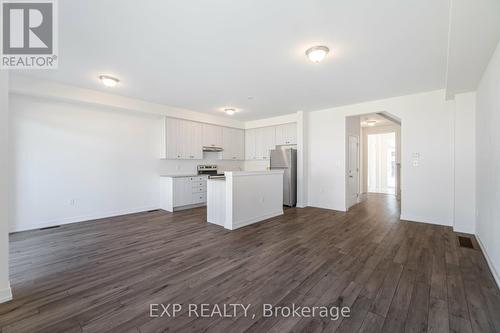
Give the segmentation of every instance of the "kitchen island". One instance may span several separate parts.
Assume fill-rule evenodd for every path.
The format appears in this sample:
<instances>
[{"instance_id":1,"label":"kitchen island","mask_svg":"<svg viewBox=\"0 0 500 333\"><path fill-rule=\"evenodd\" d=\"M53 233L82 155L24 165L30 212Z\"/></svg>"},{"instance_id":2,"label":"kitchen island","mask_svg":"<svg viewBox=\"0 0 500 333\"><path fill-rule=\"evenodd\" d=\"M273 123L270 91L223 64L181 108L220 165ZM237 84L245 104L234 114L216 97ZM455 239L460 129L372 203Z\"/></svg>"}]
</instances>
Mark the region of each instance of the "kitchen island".
<instances>
[{"instance_id":1,"label":"kitchen island","mask_svg":"<svg viewBox=\"0 0 500 333\"><path fill-rule=\"evenodd\" d=\"M271 170L269 171L241 171L225 172L225 178L209 178L207 182L207 222L222 226L227 229L232 230L283 214L283 170Z\"/></svg>"}]
</instances>

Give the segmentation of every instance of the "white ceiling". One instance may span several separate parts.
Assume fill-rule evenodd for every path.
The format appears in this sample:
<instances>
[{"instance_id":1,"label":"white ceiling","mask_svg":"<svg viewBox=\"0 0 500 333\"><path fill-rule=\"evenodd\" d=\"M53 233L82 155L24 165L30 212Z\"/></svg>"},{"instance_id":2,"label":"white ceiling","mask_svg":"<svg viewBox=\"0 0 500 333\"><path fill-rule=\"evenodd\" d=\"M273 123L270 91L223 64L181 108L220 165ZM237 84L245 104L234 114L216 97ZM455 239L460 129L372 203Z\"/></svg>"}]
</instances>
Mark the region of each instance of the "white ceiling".
<instances>
[{"instance_id":1,"label":"white ceiling","mask_svg":"<svg viewBox=\"0 0 500 333\"><path fill-rule=\"evenodd\" d=\"M500 38L500 0L453 0L451 14L452 19L450 24L447 77L446 87L447 91L447 97L452 98L457 93L472 91L476 89Z\"/></svg>"},{"instance_id":2,"label":"white ceiling","mask_svg":"<svg viewBox=\"0 0 500 333\"><path fill-rule=\"evenodd\" d=\"M84 1L59 1L59 69L51 71L33 71L26 74L34 77L58 81L82 87L101 90L154 102L220 115L222 107L232 106L242 110L233 117L240 120L250 120L280 115L302 110L307 111L395 96L444 88L446 72L449 0L424 0L412 1L390 0L361 0L345 1L323 0L212 0L139 1L123 0L88 0ZM303 53L307 48L318 44L328 45L332 51L324 62L317 64L310 63ZM117 88L104 89L96 79L99 73L110 73L123 80Z\"/></svg>"}]
</instances>

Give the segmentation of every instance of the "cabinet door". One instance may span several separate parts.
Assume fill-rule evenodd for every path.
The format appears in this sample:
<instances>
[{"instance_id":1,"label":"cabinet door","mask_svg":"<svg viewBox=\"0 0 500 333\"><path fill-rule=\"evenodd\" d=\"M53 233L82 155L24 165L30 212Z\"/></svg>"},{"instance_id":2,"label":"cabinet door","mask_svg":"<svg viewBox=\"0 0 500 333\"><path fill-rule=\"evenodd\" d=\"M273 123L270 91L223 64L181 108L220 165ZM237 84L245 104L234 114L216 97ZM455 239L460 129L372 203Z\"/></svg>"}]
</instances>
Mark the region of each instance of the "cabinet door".
<instances>
[{"instance_id":1,"label":"cabinet door","mask_svg":"<svg viewBox=\"0 0 500 333\"><path fill-rule=\"evenodd\" d=\"M185 134L183 139L187 143L186 148L185 155L187 159L203 159L202 146L201 136L202 128L202 124L196 122L186 121L185 128Z\"/></svg>"},{"instance_id":2,"label":"cabinet door","mask_svg":"<svg viewBox=\"0 0 500 333\"><path fill-rule=\"evenodd\" d=\"M297 124L295 123L291 123L286 125L286 136L285 138L286 144L297 144Z\"/></svg>"},{"instance_id":3,"label":"cabinet door","mask_svg":"<svg viewBox=\"0 0 500 333\"><path fill-rule=\"evenodd\" d=\"M234 136L233 129L224 127L222 130L223 132L223 142L222 146L224 150L223 149L222 155L222 159L226 160L230 160L233 159L234 155L234 142L233 144Z\"/></svg>"},{"instance_id":4,"label":"cabinet door","mask_svg":"<svg viewBox=\"0 0 500 333\"><path fill-rule=\"evenodd\" d=\"M265 149L266 151L265 144L265 137L264 128L258 128L256 129L255 130L255 159L259 160L263 160L265 155Z\"/></svg>"},{"instance_id":5,"label":"cabinet door","mask_svg":"<svg viewBox=\"0 0 500 333\"><path fill-rule=\"evenodd\" d=\"M234 130L234 145L235 153L234 151L235 159L238 160L244 160L245 158L245 134L243 130L235 129Z\"/></svg>"},{"instance_id":6,"label":"cabinet door","mask_svg":"<svg viewBox=\"0 0 500 333\"><path fill-rule=\"evenodd\" d=\"M287 140L286 139L287 133L286 135L287 128L287 124L283 124L285 125L280 125L276 126L275 130L276 138L276 145L285 145Z\"/></svg>"},{"instance_id":7,"label":"cabinet door","mask_svg":"<svg viewBox=\"0 0 500 333\"><path fill-rule=\"evenodd\" d=\"M287 124L279 125L275 127L276 135L276 140L275 144L278 145L287 145L296 144L296 123L291 123Z\"/></svg>"},{"instance_id":8,"label":"cabinet door","mask_svg":"<svg viewBox=\"0 0 500 333\"><path fill-rule=\"evenodd\" d=\"M245 152L245 140L244 131L242 130L231 128L223 128L223 147L224 149L222 155L224 160L245 160L244 150Z\"/></svg>"},{"instance_id":9,"label":"cabinet door","mask_svg":"<svg viewBox=\"0 0 500 333\"><path fill-rule=\"evenodd\" d=\"M265 127L262 132L263 134L262 159L267 160L269 159L270 155L270 150L275 149L276 143L275 131L275 127Z\"/></svg>"},{"instance_id":10,"label":"cabinet door","mask_svg":"<svg viewBox=\"0 0 500 333\"><path fill-rule=\"evenodd\" d=\"M203 146L212 147L222 147L223 145L223 127L207 124L203 124L202 127L202 144Z\"/></svg>"},{"instance_id":11,"label":"cabinet door","mask_svg":"<svg viewBox=\"0 0 500 333\"><path fill-rule=\"evenodd\" d=\"M166 150L166 159L180 159L185 158L183 152L183 146L181 134L183 125L181 120L170 118L165 118L166 142L165 146Z\"/></svg>"},{"instance_id":12,"label":"cabinet door","mask_svg":"<svg viewBox=\"0 0 500 333\"><path fill-rule=\"evenodd\" d=\"M191 184L188 178L181 177L179 178L174 178L173 183L174 188L173 189L173 206L176 207L183 206L191 204L192 197ZM189 185L189 189L188 186L186 186Z\"/></svg>"},{"instance_id":13,"label":"cabinet door","mask_svg":"<svg viewBox=\"0 0 500 333\"><path fill-rule=\"evenodd\" d=\"M256 136L256 130L254 129L247 129L249 130L245 130L245 138L244 142L245 146L245 159L248 160L252 160L256 159L256 140L255 142Z\"/></svg>"}]
</instances>

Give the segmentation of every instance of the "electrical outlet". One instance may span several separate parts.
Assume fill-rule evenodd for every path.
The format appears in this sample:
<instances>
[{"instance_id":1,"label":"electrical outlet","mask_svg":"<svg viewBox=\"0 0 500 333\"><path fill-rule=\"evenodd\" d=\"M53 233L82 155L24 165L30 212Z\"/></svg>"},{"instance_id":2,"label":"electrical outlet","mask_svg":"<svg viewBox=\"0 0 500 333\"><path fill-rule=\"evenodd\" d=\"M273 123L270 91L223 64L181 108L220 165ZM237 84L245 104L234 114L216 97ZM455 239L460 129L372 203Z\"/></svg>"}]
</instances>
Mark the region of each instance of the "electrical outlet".
<instances>
[{"instance_id":1,"label":"electrical outlet","mask_svg":"<svg viewBox=\"0 0 500 333\"><path fill-rule=\"evenodd\" d=\"M69 202L69 203L71 206L75 206L77 204L77 200L75 199L71 199Z\"/></svg>"}]
</instances>

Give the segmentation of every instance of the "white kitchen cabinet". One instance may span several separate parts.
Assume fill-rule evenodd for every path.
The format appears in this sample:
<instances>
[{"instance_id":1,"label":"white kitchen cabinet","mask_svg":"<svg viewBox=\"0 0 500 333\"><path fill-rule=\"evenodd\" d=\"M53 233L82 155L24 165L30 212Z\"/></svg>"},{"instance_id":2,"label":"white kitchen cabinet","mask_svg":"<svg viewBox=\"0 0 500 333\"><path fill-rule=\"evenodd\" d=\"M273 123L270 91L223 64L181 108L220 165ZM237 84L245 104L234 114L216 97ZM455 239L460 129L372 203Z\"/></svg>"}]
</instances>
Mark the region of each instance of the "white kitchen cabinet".
<instances>
[{"instance_id":1,"label":"white kitchen cabinet","mask_svg":"<svg viewBox=\"0 0 500 333\"><path fill-rule=\"evenodd\" d=\"M174 178L173 185L173 203L174 207L184 206L191 204L192 198L191 184L188 180L188 178Z\"/></svg>"},{"instance_id":2,"label":"white kitchen cabinet","mask_svg":"<svg viewBox=\"0 0 500 333\"><path fill-rule=\"evenodd\" d=\"M205 205L207 195L206 193L207 189L206 185L208 177L206 176L189 176L185 177L171 176L161 176L161 187L160 194L161 208L170 212Z\"/></svg>"},{"instance_id":3,"label":"white kitchen cabinet","mask_svg":"<svg viewBox=\"0 0 500 333\"><path fill-rule=\"evenodd\" d=\"M179 134L179 125L180 123L178 119L165 118L165 139L166 159L178 159L182 158L181 153L181 146L180 148L181 141L177 139Z\"/></svg>"},{"instance_id":4,"label":"white kitchen cabinet","mask_svg":"<svg viewBox=\"0 0 500 333\"><path fill-rule=\"evenodd\" d=\"M184 120L172 118L165 118L165 138L166 142L165 145L166 153L165 155L166 159L203 159L202 144L202 124L200 123Z\"/></svg>"},{"instance_id":5,"label":"white kitchen cabinet","mask_svg":"<svg viewBox=\"0 0 500 333\"><path fill-rule=\"evenodd\" d=\"M245 160L255 160L256 158L256 129L247 129L249 130L245 130Z\"/></svg>"},{"instance_id":6,"label":"white kitchen cabinet","mask_svg":"<svg viewBox=\"0 0 500 333\"><path fill-rule=\"evenodd\" d=\"M297 144L297 128L296 123L289 123L287 124L279 125L275 127L276 133L276 145L290 145Z\"/></svg>"},{"instance_id":7,"label":"white kitchen cabinet","mask_svg":"<svg viewBox=\"0 0 500 333\"><path fill-rule=\"evenodd\" d=\"M202 127L202 145L208 147L222 147L223 145L223 128L220 126L213 125L209 124L203 124Z\"/></svg>"},{"instance_id":8,"label":"white kitchen cabinet","mask_svg":"<svg viewBox=\"0 0 500 333\"><path fill-rule=\"evenodd\" d=\"M186 159L203 159L202 140L202 124L200 123L188 121L184 121L183 128L184 128L183 135L180 136L184 143L185 153Z\"/></svg>"},{"instance_id":9,"label":"white kitchen cabinet","mask_svg":"<svg viewBox=\"0 0 500 333\"><path fill-rule=\"evenodd\" d=\"M223 142L222 146L224 150L223 149L222 155L222 159L227 160L244 160L245 156L244 152L245 148L245 140L244 131L238 129L223 127Z\"/></svg>"},{"instance_id":10,"label":"white kitchen cabinet","mask_svg":"<svg viewBox=\"0 0 500 333\"><path fill-rule=\"evenodd\" d=\"M268 160L270 150L275 149L275 127L265 127L259 128L246 130L245 137L245 158L248 160Z\"/></svg>"},{"instance_id":11,"label":"white kitchen cabinet","mask_svg":"<svg viewBox=\"0 0 500 333\"><path fill-rule=\"evenodd\" d=\"M270 150L275 149L275 127L264 127L256 129L255 148L255 155L257 160L268 160L270 155Z\"/></svg>"}]
</instances>

